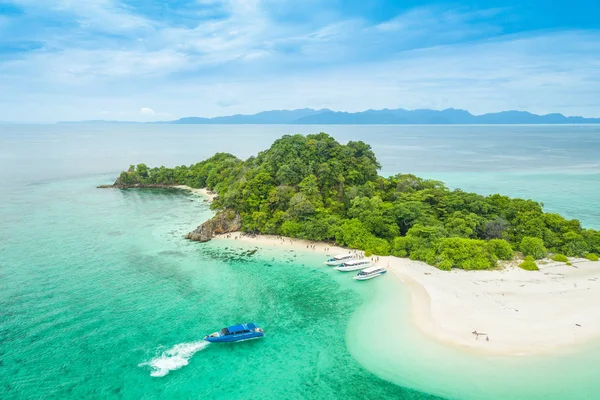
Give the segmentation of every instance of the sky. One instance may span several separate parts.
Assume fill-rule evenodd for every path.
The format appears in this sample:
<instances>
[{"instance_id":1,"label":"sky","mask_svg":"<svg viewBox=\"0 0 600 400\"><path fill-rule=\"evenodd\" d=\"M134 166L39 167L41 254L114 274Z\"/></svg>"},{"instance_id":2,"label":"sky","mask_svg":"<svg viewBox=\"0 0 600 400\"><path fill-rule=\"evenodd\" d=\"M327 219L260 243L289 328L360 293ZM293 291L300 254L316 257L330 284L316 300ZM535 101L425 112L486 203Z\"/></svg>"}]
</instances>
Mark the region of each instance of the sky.
<instances>
[{"instance_id":1,"label":"sky","mask_svg":"<svg viewBox=\"0 0 600 400\"><path fill-rule=\"evenodd\" d=\"M383 108L430 109L462 108L476 114L517 109L541 114L554 112L600 118L600 0L443 1L309 0L0 0L0 122L53 122L63 120L167 120L190 116L212 116L253 113L271 109L322 108L351 112Z\"/></svg>"}]
</instances>

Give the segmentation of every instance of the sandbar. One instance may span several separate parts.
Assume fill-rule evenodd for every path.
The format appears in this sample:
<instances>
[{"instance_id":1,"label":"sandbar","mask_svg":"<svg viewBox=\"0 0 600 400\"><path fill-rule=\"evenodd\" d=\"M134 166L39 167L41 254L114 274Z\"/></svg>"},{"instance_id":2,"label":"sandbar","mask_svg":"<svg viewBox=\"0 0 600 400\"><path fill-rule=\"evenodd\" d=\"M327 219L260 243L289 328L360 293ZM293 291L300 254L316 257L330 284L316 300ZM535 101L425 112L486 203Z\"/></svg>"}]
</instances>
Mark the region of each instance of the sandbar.
<instances>
[{"instance_id":1,"label":"sandbar","mask_svg":"<svg viewBox=\"0 0 600 400\"><path fill-rule=\"evenodd\" d=\"M397 284L409 289L411 297L412 320L423 333L445 344L486 353L509 355L523 355L556 352L600 338L600 309L597 304L600 297L600 262L594 262L583 259L571 259L572 266L548 260L538 262L541 271L526 271L517 267L515 263L508 263L496 270L484 271L466 271L462 270L442 271L423 262L389 256L381 256L374 264L386 267L391 274L378 279L394 279ZM283 247L323 253L324 262L327 256L353 251L323 243L265 235L249 236L236 232L226 235L218 235L216 239L239 240L265 247L279 248Z\"/></svg>"}]
</instances>

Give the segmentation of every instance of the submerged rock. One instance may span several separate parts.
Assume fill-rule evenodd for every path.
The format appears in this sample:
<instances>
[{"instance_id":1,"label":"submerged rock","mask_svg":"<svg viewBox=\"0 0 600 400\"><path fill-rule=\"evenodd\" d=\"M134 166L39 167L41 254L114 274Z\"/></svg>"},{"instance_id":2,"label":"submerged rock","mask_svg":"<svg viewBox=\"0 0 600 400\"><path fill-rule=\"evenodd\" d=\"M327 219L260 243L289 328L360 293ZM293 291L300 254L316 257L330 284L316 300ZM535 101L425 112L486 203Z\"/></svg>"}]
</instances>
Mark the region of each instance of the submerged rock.
<instances>
[{"instance_id":1,"label":"submerged rock","mask_svg":"<svg viewBox=\"0 0 600 400\"><path fill-rule=\"evenodd\" d=\"M212 239L213 235L239 231L241 228L241 217L235 210L224 210L215 215L215 216L198 227L193 231L186 235L186 239L189 239L193 241L206 242Z\"/></svg>"}]
</instances>

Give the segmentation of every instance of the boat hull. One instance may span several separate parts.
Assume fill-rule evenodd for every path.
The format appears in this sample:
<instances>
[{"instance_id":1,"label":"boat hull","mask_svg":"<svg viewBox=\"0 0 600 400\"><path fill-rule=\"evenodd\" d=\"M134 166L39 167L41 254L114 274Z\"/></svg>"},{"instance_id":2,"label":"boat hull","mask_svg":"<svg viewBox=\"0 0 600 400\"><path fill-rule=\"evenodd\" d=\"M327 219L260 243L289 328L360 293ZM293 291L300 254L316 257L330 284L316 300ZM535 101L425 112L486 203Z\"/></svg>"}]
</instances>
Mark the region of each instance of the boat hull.
<instances>
[{"instance_id":1,"label":"boat hull","mask_svg":"<svg viewBox=\"0 0 600 400\"><path fill-rule=\"evenodd\" d=\"M248 340L259 339L264 337L264 333L260 332L249 332L251 333L237 335L215 336L207 336L203 339L212 343L226 343L239 342Z\"/></svg>"},{"instance_id":2,"label":"boat hull","mask_svg":"<svg viewBox=\"0 0 600 400\"><path fill-rule=\"evenodd\" d=\"M370 264L360 264L362 265L350 266L341 266L334 268L337 270L343 272L347 272L361 270L366 268L369 267Z\"/></svg>"},{"instance_id":3,"label":"boat hull","mask_svg":"<svg viewBox=\"0 0 600 400\"><path fill-rule=\"evenodd\" d=\"M332 267L340 265L345 261L328 261L324 263L328 266L330 266Z\"/></svg>"},{"instance_id":4,"label":"boat hull","mask_svg":"<svg viewBox=\"0 0 600 400\"><path fill-rule=\"evenodd\" d=\"M334 256L336 257L331 258L325 262L323 263L329 266L337 266L349 261L351 261L354 257L352 254L348 253L349 254Z\"/></svg>"},{"instance_id":5,"label":"boat hull","mask_svg":"<svg viewBox=\"0 0 600 400\"><path fill-rule=\"evenodd\" d=\"M353 278L353 279L358 280L367 280L375 278L382 275L386 273L386 271L384 271L379 273L370 275L360 276L358 275Z\"/></svg>"}]
</instances>

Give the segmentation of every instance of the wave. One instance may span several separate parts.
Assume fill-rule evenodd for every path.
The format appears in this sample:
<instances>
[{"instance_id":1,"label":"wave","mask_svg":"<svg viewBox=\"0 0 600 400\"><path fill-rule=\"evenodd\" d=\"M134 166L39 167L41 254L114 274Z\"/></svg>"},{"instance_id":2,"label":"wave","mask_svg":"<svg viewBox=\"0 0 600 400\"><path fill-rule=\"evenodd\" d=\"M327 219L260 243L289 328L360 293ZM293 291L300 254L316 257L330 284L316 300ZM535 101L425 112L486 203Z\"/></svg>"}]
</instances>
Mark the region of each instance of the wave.
<instances>
[{"instance_id":1,"label":"wave","mask_svg":"<svg viewBox=\"0 0 600 400\"><path fill-rule=\"evenodd\" d=\"M151 370L150 376L154 377L162 377L166 375L171 371L177 370L189 364L189 359L196 353L206 348L211 343L206 341L203 340L195 342L176 344L171 348L162 352L162 354L146 362L139 364L139 367L150 366Z\"/></svg>"}]
</instances>

